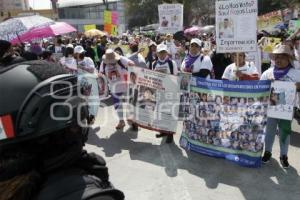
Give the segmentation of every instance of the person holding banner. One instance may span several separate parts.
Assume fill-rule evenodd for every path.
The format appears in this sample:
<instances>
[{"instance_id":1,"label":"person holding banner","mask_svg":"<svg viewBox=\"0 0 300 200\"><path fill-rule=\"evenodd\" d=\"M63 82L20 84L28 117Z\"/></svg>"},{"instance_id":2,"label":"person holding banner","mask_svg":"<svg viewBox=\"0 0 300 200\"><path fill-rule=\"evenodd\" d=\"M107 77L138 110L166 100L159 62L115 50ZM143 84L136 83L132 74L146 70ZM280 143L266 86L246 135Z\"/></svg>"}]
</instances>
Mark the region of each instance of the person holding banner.
<instances>
[{"instance_id":1,"label":"person holding banner","mask_svg":"<svg viewBox=\"0 0 300 200\"><path fill-rule=\"evenodd\" d=\"M64 57L61 58L59 62L60 62L60 63L68 72L72 74L76 74L77 72L77 63L74 57L74 48L72 44L68 44L66 47L66 48L65 52Z\"/></svg>"},{"instance_id":2,"label":"person holding banner","mask_svg":"<svg viewBox=\"0 0 300 200\"><path fill-rule=\"evenodd\" d=\"M271 158L272 154L272 148L277 130L277 126L279 130L280 144L280 161L283 168L289 168L288 156L287 156L290 139L290 135L292 131L291 128L291 121L287 120L277 119L268 117L267 122L265 143L265 152L262 158L262 163L268 163ZM300 71L295 69L292 63L292 52L289 46L280 44L275 47L273 51L273 55L275 59L275 67L269 69L262 74L261 80L276 80L294 82L300 82ZM297 88L299 89L298 83Z\"/></svg>"},{"instance_id":3,"label":"person holding banner","mask_svg":"<svg viewBox=\"0 0 300 200\"><path fill-rule=\"evenodd\" d=\"M93 61L90 57L86 57L84 48L79 45L74 48L74 50L75 58L77 63L77 67L78 81L79 82L83 89L82 94L85 95L88 101L90 115L89 118L90 123L93 124L97 115L99 104L100 104L98 86L97 80L96 69Z\"/></svg>"},{"instance_id":4,"label":"person holding banner","mask_svg":"<svg viewBox=\"0 0 300 200\"><path fill-rule=\"evenodd\" d=\"M233 60L234 58L234 63L233 63L226 67L222 77L223 80L258 80L259 78L259 74L256 67L253 62L248 62L245 60L246 56L245 53L234 53L236 54L232 54Z\"/></svg>"},{"instance_id":5,"label":"person holding banner","mask_svg":"<svg viewBox=\"0 0 300 200\"><path fill-rule=\"evenodd\" d=\"M213 66L210 57L201 54L202 42L201 40L197 38L193 38L190 43L190 50L189 52L184 59L181 66L181 71L189 73L192 73L194 77L195 76L203 78L211 78L211 74Z\"/></svg>"},{"instance_id":6,"label":"person holding banner","mask_svg":"<svg viewBox=\"0 0 300 200\"><path fill-rule=\"evenodd\" d=\"M163 44L158 45L157 48L157 52L158 60L153 62L153 66L152 70L157 71L163 73L175 75L179 74L178 73L178 69L175 61L169 58L168 54L169 54L167 45ZM156 135L157 138L162 137L167 137L166 143L172 143L173 141L173 134L176 134L168 132L168 133L163 132L159 132L161 133Z\"/></svg>"},{"instance_id":7,"label":"person holding banner","mask_svg":"<svg viewBox=\"0 0 300 200\"><path fill-rule=\"evenodd\" d=\"M129 44L129 47L132 53L128 58L129 59L134 62L136 66L144 68L147 68L146 62L144 58L141 54L141 52L145 50L144 48L139 49L139 44L135 42L133 42Z\"/></svg>"},{"instance_id":8,"label":"person holding banner","mask_svg":"<svg viewBox=\"0 0 300 200\"><path fill-rule=\"evenodd\" d=\"M123 106L124 96L127 91L127 70L128 66L134 66L133 62L127 58L119 55L111 49L107 49L104 56L102 58L102 62L100 66L100 73L105 75L107 77L110 88L115 109L117 113L119 120L119 124L115 127L117 130L125 128L125 124L123 110Z\"/></svg>"}]
</instances>

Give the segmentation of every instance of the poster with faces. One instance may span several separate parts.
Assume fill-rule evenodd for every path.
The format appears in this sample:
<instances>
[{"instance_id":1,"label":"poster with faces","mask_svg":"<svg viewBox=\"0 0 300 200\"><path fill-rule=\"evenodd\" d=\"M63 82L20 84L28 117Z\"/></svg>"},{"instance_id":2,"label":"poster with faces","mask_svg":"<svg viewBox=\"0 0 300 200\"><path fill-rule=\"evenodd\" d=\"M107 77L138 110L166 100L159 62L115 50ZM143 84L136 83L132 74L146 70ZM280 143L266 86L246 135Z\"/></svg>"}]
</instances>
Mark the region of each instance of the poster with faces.
<instances>
[{"instance_id":1,"label":"poster with faces","mask_svg":"<svg viewBox=\"0 0 300 200\"><path fill-rule=\"evenodd\" d=\"M271 86L271 90L269 99L268 114L267 112L268 117L279 119L290 120L294 119L293 118L293 109L296 99L296 86L294 82L274 81Z\"/></svg>"}]
</instances>

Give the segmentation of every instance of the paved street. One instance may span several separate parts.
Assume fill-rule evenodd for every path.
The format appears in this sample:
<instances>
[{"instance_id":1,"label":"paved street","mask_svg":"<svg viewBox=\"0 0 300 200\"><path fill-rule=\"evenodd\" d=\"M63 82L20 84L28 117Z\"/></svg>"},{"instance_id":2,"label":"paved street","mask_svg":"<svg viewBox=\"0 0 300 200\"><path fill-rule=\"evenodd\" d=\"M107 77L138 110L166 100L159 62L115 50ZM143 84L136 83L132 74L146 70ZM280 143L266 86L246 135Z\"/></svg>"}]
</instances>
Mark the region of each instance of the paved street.
<instances>
[{"instance_id":1,"label":"paved street","mask_svg":"<svg viewBox=\"0 0 300 200\"><path fill-rule=\"evenodd\" d=\"M293 134L289 154L289 159L291 166L288 170L283 170L280 165L279 160L279 147L278 140L275 141L273 152L274 157L269 164L265 165L261 169L244 168L225 160L221 159L213 158L186 151L179 147L178 143L180 136L181 126L179 126L175 139L175 144L167 144L161 139L155 138L155 132L150 131L143 129L139 129L139 132L131 132L128 126L122 131L116 131L114 126L118 123L112 106L99 109L97 121L101 123L101 128L96 124L86 147L89 151L94 152L105 157L108 165L111 179L115 186L123 191L127 200L189 200L210 199L215 200L219 199L226 200L262 200L266 199L279 200L300 200L300 180L299 176L300 168L300 134Z\"/></svg>"}]
</instances>

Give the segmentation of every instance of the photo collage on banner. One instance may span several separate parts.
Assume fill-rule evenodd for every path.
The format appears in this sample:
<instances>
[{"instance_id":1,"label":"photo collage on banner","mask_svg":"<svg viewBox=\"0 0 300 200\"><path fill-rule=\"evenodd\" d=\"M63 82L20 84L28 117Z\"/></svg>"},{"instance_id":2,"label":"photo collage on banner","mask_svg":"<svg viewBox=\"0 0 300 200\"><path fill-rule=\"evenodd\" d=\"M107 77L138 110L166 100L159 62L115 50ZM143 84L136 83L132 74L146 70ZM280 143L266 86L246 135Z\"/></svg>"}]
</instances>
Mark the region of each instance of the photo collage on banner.
<instances>
[{"instance_id":1,"label":"photo collage on banner","mask_svg":"<svg viewBox=\"0 0 300 200\"><path fill-rule=\"evenodd\" d=\"M173 75L165 74L157 72L143 68L135 67L130 67L128 71L129 82L128 93L128 100L131 110L129 118L138 124L142 127L152 130L170 132L176 132L178 120L179 100L180 97L179 92L178 77Z\"/></svg>"},{"instance_id":2,"label":"photo collage on banner","mask_svg":"<svg viewBox=\"0 0 300 200\"><path fill-rule=\"evenodd\" d=\"M267 110L270 91L270 81L244 81L240 82L228 81L208 80L192 77L191 93L182 93L181 99L189 103L189 106L184 106L185 118L183 124L183 132L180 140L180 144L183 148L211 156L224 158L239 163L240 165L252 167L259 167L264 144L264 129L266 125L267 115Z\"/></svg>"}]
</instances>

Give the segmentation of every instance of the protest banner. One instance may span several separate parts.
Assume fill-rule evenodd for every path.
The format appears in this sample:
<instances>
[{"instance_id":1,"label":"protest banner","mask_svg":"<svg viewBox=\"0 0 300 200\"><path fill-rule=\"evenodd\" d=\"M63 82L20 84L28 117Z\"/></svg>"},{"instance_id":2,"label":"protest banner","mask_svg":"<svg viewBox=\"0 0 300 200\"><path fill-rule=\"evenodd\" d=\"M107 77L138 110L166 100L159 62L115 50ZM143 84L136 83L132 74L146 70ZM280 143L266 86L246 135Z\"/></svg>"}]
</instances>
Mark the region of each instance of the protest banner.
<instances>
[{"instance_id":1,"label":"protest banner","mask_svg":"<svg viewBox=\"0 0 300 200\"><path fill-rule=\"evenodd\" d=\"M117 11L112 11L111 14L111 23L117 25L119 24L119 17L118 19L119 15Z\"/></svg>"},{"instance_id":2,"label":"protest banner","mask_svg":"<svg viewBox=\"0 0 300 200\"><path fill-rule=\"evenodd\" d=\"M262 70L261 68L262 62L261 58L262 59L260 54L257 50L256 52L247 52L246 55L246 61L254 63L254 64L256 67L260 75L261 73L262 75Z\"/></svg>"},{"instance_id":3,"label":"protest banner","mask_svg":"<svg viewBox=\"0 0 300 200\"><path fill-rule=\"evenodd\" d=\"M185 93L186 102L189 102L189 106L186 110L188 113L183 123L183 130L179 145L186 149L210 156L224 158L244 166L251 167L259 167L261 164L261 157L263 149L264 139L264 130L267 118L267 109L270 90L270 81L229 81L211 80L193 77L191 80L190 93Z\"/></svg>"},{"instance_id":4,"label":"protest banner","mask_svg":"<svg viewBox=\"0 0 300 200\"><path fill-rule=\"evenodd\" d=\"M289 30L288 31L290 35L294 34L296 31L300 29L300 20L290 20L289 23Z\"/></svg>"},{"instance_id":5,"label":"protest banner","mask_svg":"<svg viewBox=\"0 0 300 200\"><path fill-rule=\"evenodd\" d=\"M277 25L284 22L283 21L282 15L280 10L276 11L275 11L259 16L258 19L258 31L265 31L270 32L274 31L276 25Z\"/></svg>"},{"instance_id":6,"label":"protest banner","mask_svg":"<svg viewBox=\"0 0 300 200\"><path fill-rule=\"evenodd\" d=\"M130 55L130 50L129 45L123 45L113 44L109 44L108 47L109 48L114 50L115 49L118 47L120 47L122 50L125 56Z\"/></svg>"},{"instance_id":7,"label":"protest banner","mask_svg":"<svg viewBox=\"0 0 300 200\"><path fill-rule=\"evenodd\" d=\"M274 81L271 86L271 91L269 101L268 113L268 117L279 119L290 120L294 119L293 118L293 109L295 104L296 98L296 86L294 82L276 81Z\"/></svg>"},{"instance_id":8,"label":"protest banner","mask_svg":"<svg viewBox=\"0 0 300 200\"><path fill-rule=\"evenodd\" d=\"M179 98L180 98L179 92L178 77L176 76L153 71L144 68L134 67L130 67L128 70L129 83L128 92L129 105L133 108L131 114L130 118L140 126L144 128L157 131L172 132L176 132L177 128L178 119Z\"/></svg>"},{"instance_id":9,"label":"protest banner","mask_svg":"<svg viewBox=\"0 0 300 200\"><path fill-rule=\"evenodd\" d=\"M107 10L104 10L104 24L111 24L112 22L112 12Z\"/></svg>"},{"instance_id":10,"label":"protest banner","mask_svg":"<svg viewBox=\"0 0 300 200\"><path fill-rule=\"evenodd\" d=\"M216 30L217 52L220 53L245 52L251 52L257 50L257 15L258 11L257 6L257 0L232 0L228 1L216 1Z\"/></svg>"},{"instance_id":11,"label":"protest banner","mask_svg":"<svg viewBox=\"0 0 300 200\"><path fill-rule=\"evenodd\" d=\"M93 29L96 29L96 24L90 24L88 25L84 25L84 30L85 32Z\"/></svg>"},{"instance_id":12,"label":"protest banner","mask_svg":"<svg viewBox=\"0 0 300 200\"><path fill-rule=\"evenodd\" d=\"M260 47L261 47L263 52L270 53L272 53L274 48L275 48L275 46L281 43L281 38L271 37L263 37L261 40Z\"/></svg>"},{"instance_id":13,"label":"protest banner","mask_svg":"<svg viewBox=\"0 0 300 200\"><path fill-rule=\"evenodd\" d=\"M175 33L179 31L183 30L183 5L181 4L162 4L158 6L159 18L159 32L162 33L166 34L167 33Z\"/></svg>"}]
</instances>

